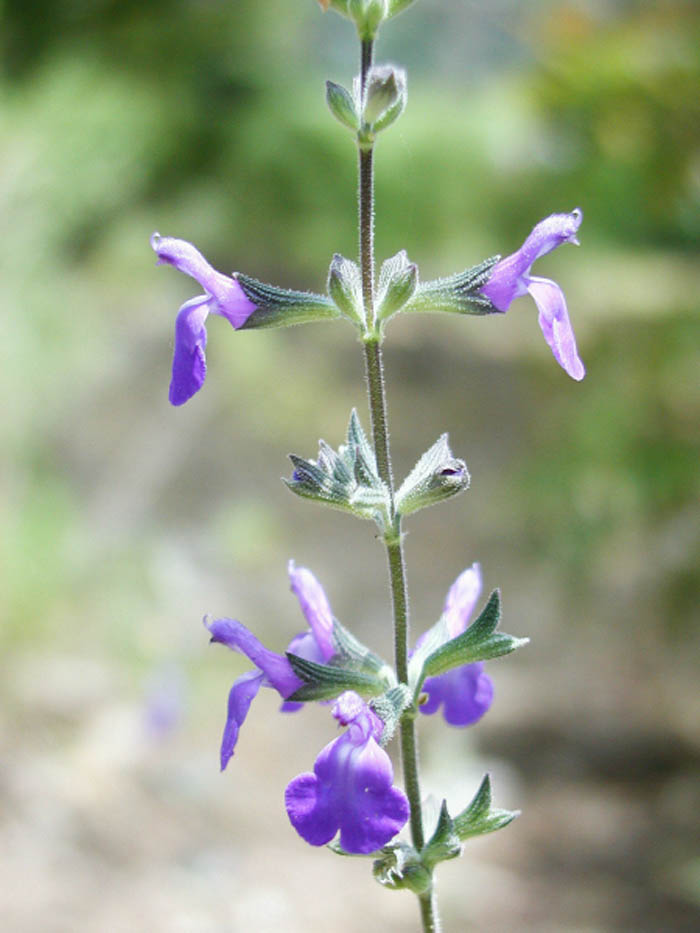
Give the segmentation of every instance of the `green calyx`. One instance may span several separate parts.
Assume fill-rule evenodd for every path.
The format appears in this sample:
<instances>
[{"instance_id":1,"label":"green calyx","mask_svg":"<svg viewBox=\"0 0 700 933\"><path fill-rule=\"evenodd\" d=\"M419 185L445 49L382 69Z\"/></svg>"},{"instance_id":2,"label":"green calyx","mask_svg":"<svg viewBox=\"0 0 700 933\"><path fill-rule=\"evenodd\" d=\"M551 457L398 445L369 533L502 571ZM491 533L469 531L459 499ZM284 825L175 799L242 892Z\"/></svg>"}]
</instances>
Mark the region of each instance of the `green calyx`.
<instances>
[{"instance_id":1,"label":"green calyx","mask_svg":"<svg viewBox=\"0 0 700 933\"><path fill-rule=\"evenodd\" d=\"M357 413L353 408L348 428L346 442L338 447L337 451L321 440L317 460L305 459L292 454L290 458L295 468L292 476L284 481L291 491L298 495L351 513L361 518L374 520L382 531L389 527L391 516L391 498L386 484L379 477L374 453L361 426Z\"/></svg>"}]
</instances>

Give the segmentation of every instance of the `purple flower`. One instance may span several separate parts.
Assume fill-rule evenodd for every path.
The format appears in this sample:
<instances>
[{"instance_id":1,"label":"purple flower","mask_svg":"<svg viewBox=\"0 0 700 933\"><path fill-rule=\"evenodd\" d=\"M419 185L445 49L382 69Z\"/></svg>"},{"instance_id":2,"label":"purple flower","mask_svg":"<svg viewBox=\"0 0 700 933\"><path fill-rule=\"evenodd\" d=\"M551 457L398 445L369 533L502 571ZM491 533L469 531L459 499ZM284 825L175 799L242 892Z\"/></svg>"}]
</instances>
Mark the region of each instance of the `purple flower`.
<instances>
[{"instance_id":1,"label":"purple flower","mask_svg":"<svg viewBox=\"0 0 700 933\"><path fill-rule=\"evenodd\" d=\"M207 339L205 321L210 312L226 318L234 328L240 328L256 308L255 304L248 299L236 278L227 276L215 270L191 243L186 241L153 233L151 245L158 257L158 263L168 263L197 280L206 293L191 299L184 303L177 314L175 329L175 344L169 398L173 405L182 405L200 389L204 382L206 374L205 350Z\"/></svg>"},{"instance_id":2,"label":"purple flower","mask_svg":"<svg viewBox=\"0 0 700 933\"><path fill-rule=\"evenodd\" d=\"M330 842L340 829L340 846L348 853L368 854L382 847L400 831L409 816L409 803L402 791L392 786L393 770L390 758L377 742L383 730L383 723L355 692L347 691L340 696L333 707L333 715L343 725L349 726L347 731L324 748L316 759L313 773L304 773L293 779L286 789L285 798L287 813L294 828L310 844L319 846Z\"/></svg>"},{"instance_id":3,"label":"purple flower","mask_svg":"<svg viewBox=\"0 0 700 933\"><path fill-rule=\"evenodd\" d=\"M428 695L428 701L419 707L422 713L428 715L436 712L442 704L444 718L450 725L461 726L471 725L480 719L490 707L493 699L493 683L484 670L483 662L474 662L456 668L438 676L427 678L421 690ZM458 577L448 592L443 610L450 639L455 638L466 630L482 588L480 567L476 562Z\"/></svg>"},{"instance_id":4,"label":"purple flower","mask_svg":"<svg viewBox=\"0 0 700 933\"><path fill-rule=\"evenodd\" d=\"M285 701L304 683L294 672L286 656L270 651L239 621L225 618L212 621L205 619L205 624L212 636L211 641L220 643L248 657L256 665L255 669L244 674L235 681L229 693L227 715L220 752L221 770L225 769L234 751L239 731L251 704L261 686L273 687ZM292 588L299 600L310 629L294 637L286 650L307 659L322 663L327 662L335 652L332 639L333 617L324 591L312 573L306 568L296 568L290 560L289 572ZM302 703L284 702L281 710L292 711L300 708Z\"/></svg>"},{"instance_id":5,"label":"purple flower","mask_svg":"<svg viewBox=\"0 0 700 933\"><path fill-rule=\"evenodd\" d=\"M530 268L536 260L567 241L579 245L576 235L583 216L582 211L577 208L569 214L553 214L537 224L518 251L498 262L493 268L488 283L481 288L482 294L489 299L496 309L503 312L507 311L513 300L530 292L539 310L539 323L545 338L557 361L573 379L582 380L585 374L585 369L578 355L573 329L570 322L564 295L560 287L553 281L530 275Z\"/></svg>"}]
</instances>

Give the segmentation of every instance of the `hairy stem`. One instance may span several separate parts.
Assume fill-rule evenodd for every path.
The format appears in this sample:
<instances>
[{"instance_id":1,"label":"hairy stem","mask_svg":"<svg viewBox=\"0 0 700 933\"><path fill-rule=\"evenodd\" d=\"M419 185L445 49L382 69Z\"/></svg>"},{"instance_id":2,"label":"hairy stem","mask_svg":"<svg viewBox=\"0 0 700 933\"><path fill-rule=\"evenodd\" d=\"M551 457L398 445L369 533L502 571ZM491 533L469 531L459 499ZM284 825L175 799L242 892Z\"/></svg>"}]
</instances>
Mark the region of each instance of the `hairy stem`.
<instances>
[{"instance_id":1,"label":"hairy stem","mask_svg":"<svg viewBox=\"0 0 700 933\"><path fill-rule=\"evenodd\" d=\"M393 524L385 534L393 608L395 661L398 679L403 683L408 683L408 661L409 627L407 586L400 517L394 513L394 491L390 452L386 398L380 337L374 327L374 187L373 148L359 149L359 200L360 262L366 330L364 345L366 373L373 440L379 474L390 491ZM400 728L400 741L405 790L410 806L410 822L413 845L420 852L425 842L423 830L417 744L414 713L403 716ZM418 896L424 933L438 933L440 926L434 889ZM373 42L365 39L362 43L361 72L361 85L364 92L368 71L373 61Z\"/></svg>"}]
</instances>

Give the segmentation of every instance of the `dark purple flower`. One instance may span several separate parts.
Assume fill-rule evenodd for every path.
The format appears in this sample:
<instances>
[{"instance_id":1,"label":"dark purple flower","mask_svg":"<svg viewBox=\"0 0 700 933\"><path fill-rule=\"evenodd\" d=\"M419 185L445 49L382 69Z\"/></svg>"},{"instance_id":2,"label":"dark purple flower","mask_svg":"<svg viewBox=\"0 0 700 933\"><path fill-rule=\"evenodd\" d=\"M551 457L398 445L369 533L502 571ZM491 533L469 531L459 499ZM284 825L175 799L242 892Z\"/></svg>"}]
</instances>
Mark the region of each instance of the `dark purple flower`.
<instances>
[{"instance_id":1,"label":"dark purple flower","mask_svg":"<svg viewBox=\"0 0 700 933\"><path fill-rule=\"evenodd\" d=\"M151 245L158 257L158 263L168 263L197 280L206 293L191 299L184 303L177 314L175 329L175 344L169 398L173 405L182 405L200 389L204 382L206 374L205 350L207 339L205 322L209 313L217 314L227 319L235 329L241 327L256 308L255 304L248 299L236 278L227 276L215 270L191 243L186 241L153 233Z\"/></svg>"},{"instance_id":2,"label":"dark purple flower","mask_svg":"<svg viewBox=\"0 0 700 933\"><path fill-rule=\"evenodd\" d=\"M578 207L570 213L553 214L537 224L518 251L498 262L493 268L488 282L480 290L499 311L506 312L513 300L530 292L539 310L539 323L545 338L557 361L573 379L582 380L585 374L585 369L579 357L563 291L554 281L530 275L530 268L536 260L567 241L579 245L576 235L583 216L582 211Z\"/></svg>"},{"instance_id":3,"label":"dark purple flower","mask_svg":"<svg viewBox=\"0 0 700 933\"><path fill-rule=\"evenodd\" d=\"M256 665L256 669L248 672L235 681L229 693L227 717L221 747L221 770L225 769L234 751L240 727L245 719L251 704L261 686L274 687L284 700L302 686L304 682L294 673L286 656L270 651L239 621L224 618L211 621L205 619L205 624L212 636L211 640L222 644L246 656ZM318 663L326 663L335 652L332 640L333 617L324 591L312 573L306 568L296 568L290 560L289 573L292 588L299 600L310 629L294 637L288 646L287 651ZM292 711L300 708L303 703L283 702L282 711Z\"/></svg>"},{"instance_id":4,"label":"dark purple flower","mask_svg":"<svg viewBox=\"0 0 700 933\"><path fill-rule=\"evenodd\" d=\"M450 725L461 726L471 725L480 719L489 708L493 699L493 683L484 670L483 662L474 662L456 668L438 676L426 678L421 691L428 695L428 701L419 707L423 714L436 713L442 704L444 718ZM458 577L448 592L443 610L450 639L457 637L467 628L482 588L480 567L476 562Z\"/></svg>"},{"instance_id":5,"label":"dark purple flower","mask_svg":"<svg viewBox=\"0 0 700 933\"><path fill-rule=\"evenodd\" d=\"M319 846L330 842L339 830L341 847L348 853L368 854L382 847L400 831L410 815L408 800L401 790L392 786L393 770L390 758L377 742L383 730L383 723L355 692L347 691L340 696L333 707L333 715L343 725L349 726L347 731L324 748L316 759L313 773L300 774L286 787L285 798L287 813L294 828L310 844Z\"/></svg>"}]
</instances>

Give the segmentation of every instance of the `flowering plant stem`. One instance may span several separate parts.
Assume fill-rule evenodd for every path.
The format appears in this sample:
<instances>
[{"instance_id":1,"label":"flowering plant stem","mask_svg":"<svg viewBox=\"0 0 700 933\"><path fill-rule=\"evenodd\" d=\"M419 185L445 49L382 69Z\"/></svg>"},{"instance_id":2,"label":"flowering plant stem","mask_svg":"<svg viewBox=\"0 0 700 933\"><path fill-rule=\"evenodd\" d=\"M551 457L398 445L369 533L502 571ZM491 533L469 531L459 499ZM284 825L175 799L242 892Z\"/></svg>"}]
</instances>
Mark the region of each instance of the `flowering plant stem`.
<instances>
[{"instance_id":1,"label":"flowering plant stem","mask_svg":"<svg viewBox=\"0 0 700 933\"><path fill-rule=\"evenodd\" d=\"M408 644L409 630L407 585L400 516L395 511L381 338L374 319L374 182L373 146L359 148L359 217L360 263L365 320L364 351L369 404L375 453L379 474L389 490L392 510L392 521L384 536L388 559L393 611L395 663L398 681L408 684ZM400 728L401 756L405 790L410 806L410 825L413 845L419 853L425 845L422 816L415 711L410 709L402 717ZM436 900L432 886L428 891L418 895L423 929L427 933L437 933L440 927ZM373 62L373 40L361 40L361 88L364 95L368 72Z\"/></svg>"}]
</instances>

